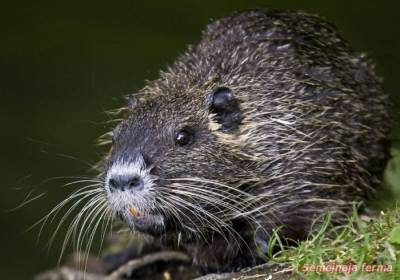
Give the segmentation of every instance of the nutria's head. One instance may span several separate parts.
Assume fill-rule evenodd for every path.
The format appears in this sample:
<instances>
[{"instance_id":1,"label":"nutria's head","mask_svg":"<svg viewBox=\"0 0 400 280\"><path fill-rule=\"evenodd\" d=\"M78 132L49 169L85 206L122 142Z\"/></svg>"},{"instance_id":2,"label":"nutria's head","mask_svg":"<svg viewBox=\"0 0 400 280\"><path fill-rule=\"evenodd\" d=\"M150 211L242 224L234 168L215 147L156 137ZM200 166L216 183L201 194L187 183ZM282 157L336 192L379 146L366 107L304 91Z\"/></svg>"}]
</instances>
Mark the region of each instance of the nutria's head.
<instances>
[{"instance_id":1,"label":"nutria's head","mask_svg":"<svg viewBox=\"0 0 400 280\"><path fill-rule=\"evenodd\" d=\"M125 222L135 230L153 234L157 234L173 229L185 232L201 233L211 229L221 231L229 225L224 225L235 212L235 204L239 202L240 191L234 189L241 179L237 171L243 168L243 160L234 153L231 145L221 143L221 134L233 135L242 121L239 103L231 89L226 87L217 87L204 90L200 89L193 89L189 92L172 92L128 103L135 103L129 110L127 117L114 130L112 148L106 163L104 173L107 198L111 206ZM232 202L232 197L236 197ZM215 136L219 133L220 137Z\"/></svg>"}]
</instances>

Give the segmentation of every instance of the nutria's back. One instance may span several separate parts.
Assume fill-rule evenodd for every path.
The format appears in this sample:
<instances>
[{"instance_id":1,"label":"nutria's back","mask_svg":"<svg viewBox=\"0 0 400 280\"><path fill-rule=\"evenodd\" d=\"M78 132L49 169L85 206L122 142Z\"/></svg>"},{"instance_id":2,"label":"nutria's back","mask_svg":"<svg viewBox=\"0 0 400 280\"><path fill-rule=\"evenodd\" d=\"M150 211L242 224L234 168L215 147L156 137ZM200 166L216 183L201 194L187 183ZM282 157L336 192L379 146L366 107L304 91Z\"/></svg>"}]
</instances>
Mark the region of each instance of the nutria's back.
<instances>
[{"instance_id":1,"label":"nutria's back","mask_svg":"<svg viewBox=\"0 0 400 280\"><path fill-rule=\"evenodd\" d=\"M334 27L317 16L301 12L277 12L247 11L220 19L207 26L199 43L191 47L153 81L137 94L124 119L114 131L114 143L104 165L104 186L110 207L133 229L155 235L192 253L194 260L203 265L219 267L255 263L259 252L267 249L269 236L274 228L280 227L283 235L293 238L303 238L309 232L311 223L319 215L329 210L336 211L335 221L340 222L343 213L349 213L353 201L363 201L370 193L381 185L383 169L387 159L389 124L387 101L380 82L365 57L357 53L337 33Z\"/></svg>"}]
</instances>

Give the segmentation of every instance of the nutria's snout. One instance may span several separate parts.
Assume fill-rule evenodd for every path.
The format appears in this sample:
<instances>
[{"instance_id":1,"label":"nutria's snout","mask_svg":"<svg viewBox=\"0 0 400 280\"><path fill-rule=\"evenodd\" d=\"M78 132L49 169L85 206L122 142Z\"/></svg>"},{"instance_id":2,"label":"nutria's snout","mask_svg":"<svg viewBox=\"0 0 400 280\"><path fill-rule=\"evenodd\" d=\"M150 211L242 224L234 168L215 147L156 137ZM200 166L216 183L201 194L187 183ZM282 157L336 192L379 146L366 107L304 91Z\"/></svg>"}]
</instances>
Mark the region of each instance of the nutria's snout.
<instances>
[{"instance_id":1,"label":"nutria's snout","mask_svg":"<svg viewBox=\"0 0 400 280\"><path fill-rule=\"evenodd\" d=\"M128 189L135 192L143 190L144 186L144 182L142 178L141 177L137 175L125 174L119 174L121 175L116 175L110 178L108 184L111 191L120 190L125 191L123 190L128 190Z\"/></svg>"},{"instance_id":2,"label":"nutria's snout","mask_svg":"<svg viewBox=\"0 0 400 280\"><path fill-rule=\"evenodd\" d=\"M119 192L136 193L138 195L151 187L153 181L150 174L152 167L147 165L146 163L142 154L143 153L137 153L133 159L117 159L113 161L107 171L105 182L105 186L106 190L110 193Z\"/></svg>"},{"instance_id":3,"label":"nutria's snout","mask_svg":"<svg viewBox=\"0 0 400 280\"><path fill-rule=\"evenodd\" d=\"M104 187L107 194L108 200L111 206L122 220L132 229L156 235L160 234L164 227L164 216L157 212L155 202L155 198L152 191L156 177L151 174L152 166L147 165L143 155L139 152L133 159L115 160L108 168Z\"/></svg>"}]
</instances>

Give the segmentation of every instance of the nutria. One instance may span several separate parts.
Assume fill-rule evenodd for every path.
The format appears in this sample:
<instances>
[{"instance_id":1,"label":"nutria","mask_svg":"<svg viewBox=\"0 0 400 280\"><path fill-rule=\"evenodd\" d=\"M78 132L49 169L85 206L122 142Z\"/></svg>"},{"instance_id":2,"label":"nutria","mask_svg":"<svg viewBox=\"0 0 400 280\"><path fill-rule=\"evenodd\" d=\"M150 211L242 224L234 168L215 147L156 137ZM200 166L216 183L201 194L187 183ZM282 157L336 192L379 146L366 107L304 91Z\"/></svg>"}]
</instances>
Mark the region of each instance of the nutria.
<instances>
[{"instance_id":1,"label":"nutria","mask_svg":"<svg viewBox=\"0 0 400 280\"><path fill-rule=\"evenodd\" d=\"M389 130L388 99L369 61L355 50L339 35L334 27L318 16L302 12L268 12L256 10L238 13L215 21L208 25L199 43L191 47L155 79L130 98L124 118L113 131L112 147L103 162L102 187L110 209L135 231L150 234L189 253L197 265L221 268L256 264L268 248L268 240L275 228L282 236L297 240L307 237L314 219L331 210L335 224L352 211L353 203L365 201L382 185L382 175L388 156L388 138Z\"/></svg>"}]
</instances>

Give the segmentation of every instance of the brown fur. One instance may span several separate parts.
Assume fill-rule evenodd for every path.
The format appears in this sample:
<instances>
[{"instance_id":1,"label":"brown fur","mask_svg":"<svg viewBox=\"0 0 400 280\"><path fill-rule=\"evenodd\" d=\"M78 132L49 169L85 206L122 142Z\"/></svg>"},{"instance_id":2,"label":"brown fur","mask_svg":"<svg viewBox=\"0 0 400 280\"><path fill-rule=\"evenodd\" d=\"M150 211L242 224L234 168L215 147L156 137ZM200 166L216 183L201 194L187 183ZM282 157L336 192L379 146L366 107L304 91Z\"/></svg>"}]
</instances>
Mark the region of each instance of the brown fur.
<instances>
[{"instance_id":1,"label":"brown fur","mask_svg":"<svg viewBox=\"0 0 400 280\"><path fill-rule=\"evenodd\" d=\"M148 206L163 214L171 226L166 226L161 238L189 251L198 264L215 267L234 266L237 258L249 256L247 265L255 263L256 247L266 243L273 228L281 227L282 235L293 238L304 238L309 231L312 221L321 214L328 211L347 214L351 211L353 201L363 201L382 184L382 173L388 157L387 144L390 124L387 108L387 97L383 91L381 83L367 59L353 50L328 22L317 16L301 12L279 12L247 11L220 19L208 25L197 45L192 46L169 67L137 94L138 101L115 130L113 147L105 162L105 173L113 162L139 148L153 166L152 173L157 180L150 192ZM230 131L223 131L214 114L210 112L207 97L218 87L228 87L237 99L243 119L238 127ZM177 147L173 142L174 131L182 127L191 127L195 132L194 142L186 147ZM198 182L190 181L172 181L178 178L198 178ZM342 216L338 213L334 221L339 222Z\"/></svg>"}]
</instances>

